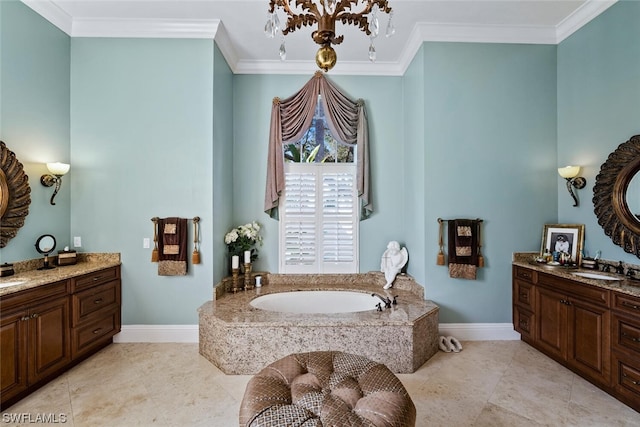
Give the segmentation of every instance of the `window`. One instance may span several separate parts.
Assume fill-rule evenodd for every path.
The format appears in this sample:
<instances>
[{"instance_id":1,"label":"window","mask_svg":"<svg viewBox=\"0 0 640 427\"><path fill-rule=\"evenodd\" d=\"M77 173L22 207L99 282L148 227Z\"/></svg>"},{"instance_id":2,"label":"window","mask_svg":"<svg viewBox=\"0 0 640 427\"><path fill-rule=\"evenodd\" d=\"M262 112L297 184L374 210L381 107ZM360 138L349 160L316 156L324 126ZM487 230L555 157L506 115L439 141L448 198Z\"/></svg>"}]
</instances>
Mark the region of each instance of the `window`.
<instances>
[{"instance_id":1,"label":"window","mask_svg":"<svg viewBox=\"0 0 640 427\"><path fill-rule=\"evenodd\" d=\"M358 271L358 198L356 182L355 146L342 143L332 135L326 122L319 97L316 112L310 128L300 140L284 147L284 158L285 185L280 211L280 273L353 273Z\"/></svg>"}]
</instances>

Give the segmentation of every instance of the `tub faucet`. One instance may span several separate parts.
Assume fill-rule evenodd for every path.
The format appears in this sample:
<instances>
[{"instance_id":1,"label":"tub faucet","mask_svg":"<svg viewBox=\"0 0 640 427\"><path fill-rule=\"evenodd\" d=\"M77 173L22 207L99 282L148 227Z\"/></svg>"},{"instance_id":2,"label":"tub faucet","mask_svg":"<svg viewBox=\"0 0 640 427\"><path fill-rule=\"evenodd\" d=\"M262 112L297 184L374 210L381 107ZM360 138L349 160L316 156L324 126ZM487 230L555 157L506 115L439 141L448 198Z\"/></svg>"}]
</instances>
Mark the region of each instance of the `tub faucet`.
<instances>
[{"instance_id":1,"label":"tub faucet","mask_svg":"<svg viewBox=\"0 0 640 427\"><path fill-rule=\"evenodd\" d=\"M372 293L371 296L374 297L378 297L384 304L386 309L387 308L391 308L391 306L392 302L390 298L386 298L376 293Z\"/></svg>"}]
</instances>

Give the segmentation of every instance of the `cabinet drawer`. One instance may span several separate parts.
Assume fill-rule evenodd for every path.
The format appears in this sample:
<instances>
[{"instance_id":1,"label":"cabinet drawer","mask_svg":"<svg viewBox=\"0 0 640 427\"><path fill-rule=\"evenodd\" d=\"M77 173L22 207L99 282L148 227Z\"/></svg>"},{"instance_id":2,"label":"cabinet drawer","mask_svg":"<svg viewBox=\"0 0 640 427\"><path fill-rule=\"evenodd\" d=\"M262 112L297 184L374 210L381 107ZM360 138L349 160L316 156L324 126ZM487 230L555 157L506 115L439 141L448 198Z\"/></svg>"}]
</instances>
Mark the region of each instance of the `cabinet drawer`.
<instances>
[{"instance_id":1,"label":"cabinet drawer","mask_svg":"<svg viewBox=\"0 0 640 427\"><path fill-rule=\"evenodd\" d=\"M614 292L613 301L613 308L632 315L640 316L640 298L635 297L630 295Z\"/></svg>"},{"instance_id":2,"label":"cabinet drawer","mask_svg":"<svg viewBox=\"0 0 640 427\"><path fill-rule=\"evenodd\" d=\"M513 274L515 278L531 283L536 283L538 274L537 271L518 266L514 266Z\"/></svg>"},{"instance_id":3,"label":"cabinet drawer","mask_svg":"<svg viewBox=\"0 0 640 427\"><path fill-rule=\"evenodd\" d=\"M89 323L84 326L73 328L73 357L86 351L110 338L120 331L120 315L119 311L113 311L108 313L103 317L94 322Z\"/></svg>"},{"instance_id":4,"label":"cabinet drawer","mask_svg":"<svg viewBox=\"0 0 640 427\"><path fill-rule=\"evenodd\" d=\"M524 282L520 280L516 279L514 282L514 302L530 311L534 311L535 304L534 303L534 289L532 284Z\"/></svg>"},{"instance_id":5,"label":"cabinet drawer","mask_svg":"<svg viewBox=\"0 0 640 427\"><path fill-rule=\"evenodd\" d=\"M119 277L119 267L114 267L106 269L87 274L73 279L72 284L72 292L76 292L87 288L93 286L113 280L118 279Z\"/></svg>"},{"instance_id":6,"label":"cabinet drawer","mask_svg":"<svg viewBox=\"0 0 640 427\"><path fill-rule=\"evenodd\" d=\"M21 309L26 305L30 305L38 300L52 298L67 295L68 291L67 285L69 281L66 280L62 281L56 282L17 292L0 297L0 309L4 312L17 307Z\"/></svg>"},{"instance_id":7,"label":"cabinet drawer","mask_svg":"<svg viewBox=\"0 0 640 427\"><path fill-rule=\"evenodd\" d=\"M119 282L116 280L102 284L72 295L73 327L91 318L93 314L102 310L114 309L119 303Z\"/></svg>"},{"instance_id":8,"label":"cabinet drawer","mask_svg":"<svg viewBox=\"0 0 640 427\"><path fill-rule=\"evenodd\" d=\"M535 330L534 325L534 314L517 306L514 309L514 329L521 334L523 340L527 341L533 339L533 334Z\"/></svg>"},{"instance_id":9,"label":"cabinet drawer","mask_svg":"<svg viewBox=\"0 0 640 427\"><path fill-rule=\"evenodd\" d=\"M614 358L614 388L621 400L636 410L640 410L640 363L637 359L617 358Z\"/></svg>"},{"instance_id":10,"label":"cabinet drawer","mask_svg":"<svg viewBox=\"0 0 640 427\"><path fill-rule=\"evenodd\" d=\"M539 275L539 285L546 287L546 288L570 294L571 297L578 298L586 302L590 302L599 305L608 307L610 302L610 291L606 289L600 288L579 282L572 281L568 279L543 273Z\"/></svg>"},{"instance_id":11,"label":"cabinet drawer","mask_svg":"<svg viewBox=\"0 0 640 427\"><path fill-rule=\"evenodd\" d=\"M640 357L640 320L634 321L614 315L613 318L614 326L613 345L622 350L629 350L632 352L637 352Z\"/></svg>"}]
</instances>

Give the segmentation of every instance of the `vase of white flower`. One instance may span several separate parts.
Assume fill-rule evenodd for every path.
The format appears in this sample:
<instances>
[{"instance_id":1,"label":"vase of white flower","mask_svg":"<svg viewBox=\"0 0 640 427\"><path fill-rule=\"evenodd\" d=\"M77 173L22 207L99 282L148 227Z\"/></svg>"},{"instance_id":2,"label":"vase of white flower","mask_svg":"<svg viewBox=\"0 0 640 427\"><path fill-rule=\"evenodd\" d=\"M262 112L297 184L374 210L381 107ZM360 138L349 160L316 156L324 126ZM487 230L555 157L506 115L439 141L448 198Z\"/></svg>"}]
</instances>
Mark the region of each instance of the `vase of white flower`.
<instances>
[{"instance_id":1,"label":"vase of white flower","mask_svg":"<svg viewBox=\"0 0 640 427\"><path fill-rule=\"evenodd\" d=\"M244 271L244 251L251 251L251 263L258 259L258 251L257 246L262 244L262 237L259 233L261 229L261 225L256 221L253 222L238 226L227 233L224 239L228 249L229 262L228 263L230 270L232 257L235 255L239 256L239 261L240 269Z\"/></svg>"}]
</instances>

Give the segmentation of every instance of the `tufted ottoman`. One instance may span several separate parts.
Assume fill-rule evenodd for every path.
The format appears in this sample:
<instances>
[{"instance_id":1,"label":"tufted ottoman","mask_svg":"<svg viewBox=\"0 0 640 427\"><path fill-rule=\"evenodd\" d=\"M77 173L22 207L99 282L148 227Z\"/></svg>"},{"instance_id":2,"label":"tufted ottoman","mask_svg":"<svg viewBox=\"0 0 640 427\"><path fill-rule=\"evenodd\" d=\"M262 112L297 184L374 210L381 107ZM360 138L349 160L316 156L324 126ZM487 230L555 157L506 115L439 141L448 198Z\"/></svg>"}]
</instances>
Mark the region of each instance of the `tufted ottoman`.
<instances>
[{"instance_id":1,"label":"tufted ottoman","mask_svg":"<svg viewBox=\"0 0 640 427\"><path fill-rule=\"evenodd\" d=\"M336 351L319 351L289 355L265 367L249 381L241 404L239 416L240 426L265 427L301 426L306 427L357 426L415 426L416 408L401 382L385 365L374 362L364 357Z\"/></svg>"}]
</instances>

